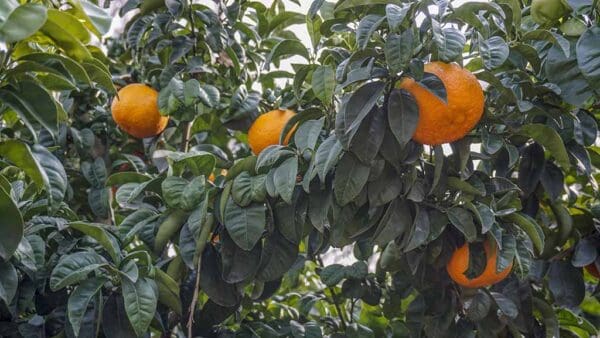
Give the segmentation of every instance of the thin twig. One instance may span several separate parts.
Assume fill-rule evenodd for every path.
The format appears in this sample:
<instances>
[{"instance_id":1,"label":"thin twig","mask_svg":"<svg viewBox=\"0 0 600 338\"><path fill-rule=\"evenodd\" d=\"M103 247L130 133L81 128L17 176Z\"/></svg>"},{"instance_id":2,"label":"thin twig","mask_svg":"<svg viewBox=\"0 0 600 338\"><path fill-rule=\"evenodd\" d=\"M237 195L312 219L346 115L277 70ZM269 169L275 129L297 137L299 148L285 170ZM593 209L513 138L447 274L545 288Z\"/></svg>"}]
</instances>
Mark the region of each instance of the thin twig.
<instances>
[{"instance_id":1,"label":"thin twig","mask_svg":"<svg viewBox=\"0 0 600 338\"><path fill-rule=\"evenodd\" d=\"M184 128L182 138L182 142L181 151L186 152L189 150L189 146L191 134L192 122L190 121L191 122L186 122Z\"/></svg>"},{"instance_id":2,"label":"thin twig","mask_svg":"<svg viewBox=\"0 0 600 338\"><path fill-rule=\"evenodd\" d=\"M188 337L192 338L193 324L194 316L199 294L200 272L202 259L200 258L199 257L198 261L196 273L195 287L192 301L190 305L189 314L187 325L188 331Z\"/></svg>"}]
</instances>

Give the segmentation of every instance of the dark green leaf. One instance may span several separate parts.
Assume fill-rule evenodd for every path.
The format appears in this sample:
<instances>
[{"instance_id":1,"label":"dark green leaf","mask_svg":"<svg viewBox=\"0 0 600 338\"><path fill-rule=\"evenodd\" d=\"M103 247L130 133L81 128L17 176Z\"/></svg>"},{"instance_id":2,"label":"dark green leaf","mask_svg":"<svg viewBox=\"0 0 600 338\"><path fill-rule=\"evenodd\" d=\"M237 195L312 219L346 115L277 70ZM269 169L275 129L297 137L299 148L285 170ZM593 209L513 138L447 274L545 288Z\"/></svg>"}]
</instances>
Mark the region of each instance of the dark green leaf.
<instances>
[{"instance_id":1,"label":"dark green leaf","mask_svg":"<svg viewBox=\"0 0 600 338\"><path fill-rule=\"evenodd\" d=\"M359 22L356 33L356 38L357 44L359 49L365 49L371 37L384 20L386 18L379 15L370 14L367 15Z\"/></svg>"},{"instance_id":2,"label":"dark green leaf","mask_svg":"<svg viewBox=\"0 0 600 338\"><path fill-rule=\"evenodd\" d=\"M255 203L243 208L239 206L231 199L229 199L226 205L224 217L224 222L228 232L235 243L244 250L250 251L260 239L265 228L266 218L266 209L264 205Z\"/></svg>"},{"instance_id":3,"label":"dark green leaf","mask_svg":"<svg viewBox=\"0 0 600 338\"><path fill-rule=\"evenodd\" d=\"M89 304L102 287L102 286L109 280L103 277L97 277L85 280L78 286L75 289L69 297L68 302L68 317L75 336L79 336L80 329L84 318L84 316Z\"/></svg>"},{"instance_id":4,"label":"dark green leaf","mask_svg":"<svg viewBox=\"0 0 600 338\"><path fill-rule=\"evenodd\" d=\"M520 132L522 134L530 137L538 143L545 147L554 157L558 163L565 170L570 168L569 158L564 143L557 132L552 128L546 125L537 123L535 124L529 124L521 127Z\"/></svg>"},{"instance_id":5,"label":"dark green leaf","mask_svg":"<svg viewBox=\"0 0 600 338\"><path fill-rule=\"evenodd\" d=\"M595 26L588 29L582 34L577 43L576 48L577 60L580 70L589 82L591 88L600 88L600 48L597 43L600 39L600 27Z\"/></svg>"},{"instance_id":6,"label":"dark green leaf","mask_svg":"<svg viewBox=\"0 0 600 338\"><path fill-rule=\"evenodd\" d=\"M101 256L94 252L88 251L84 251L62 256L53 270L50 277L50 288L54 291L58 290L64 287L78 282L87 278L88 274L102 266L107 264L106 260Z\"/></svg>"},{"instance_id":7,"label":"dark green leaf","mask_svg":"<svg viewBox=\"0 0 600 338\"><path fill-rule=\"evenodd\" d=\"M406 91L395 89L390 94L388 106L388 119L390 128L396 139L401 146L404 146L413 137L419 118L419 111L414 97Z\"/></svg>"},{"instance_id":8,"label":"dark green leaf","mask_svg":"<svg viewBox=\"0 0 600 338\"><path fill-rule=\"evenodd\" d=\"M554 297L556 304L560 306L571 307L577 307L582 302L585 295L585 283L584 285L582 270L573 266L569 261L553 261L550 265L548 272L548 285Z\"/></svg>"},{"instance_id":9,"label":"dark green leaf","mask_svg":"<svg viewBox=\"0 0 600 338\"><path fill-rule=\"evenodd\" d=\"M472 242L476 239L477 235L477 230L473 221L473 217L471 213L465 209L460 207L453 207L447 210L448 217L450 221L457 229L463 233L468 242Z\"/></svg>"},{"instance_id":10,"label":"dark green leaf","mask_svg":"<svg viewBox=\"0 0 600 338\"><path fill-rule=\"evenodd\" d=\"M3 217L0 217L0 257L3 260L8 261L17 248L23 237L23 229L24 225L22 217L18 207L10 197L9 193L0 188L0 213Z\"/></svg>"},{"instance_id":11,"label":"dark green leaf","mask_svg":"<svg viewBox=\"0 0 600 338\"><path fill-rule=\"evenodd\" d=\"M355 156L350 153L345 153L338 164L333 184L335 197L340 205L344 206L357 197L367 182L369 175L370 167L361 163Z\"/></svg>"},{"instance_id":12,"label":"dark green leaf","mask_svg":"<svg viewBox=\"0 0 600 338\"><path fill-rule=\"evenodd\" d=\"M314 95L322 102L326 105L330 105L331 103L335 88L336 83L334 70L329 66L322 66L317 67L314 71L312 75L312 80L311 84Z\"/></svg>"},{"instance_id":13,"label":"dark green leaf","mask_svg":"<svg viewBox=\"0 0 600 338\"><path fill-rule=\"evenodd\" d=\"M125 309L130 322L134 330L138 336L142 336L147 330L154 316L156 310L158 299L158 288L154 280L147 278L139 278L136 283L133 283L127 279L122 279L122 287Z\"/></svg>"},{"instance_id":14,"label":"dark green leaf","mask_svg":"<svg viewBox=\"0 0 600 338\"><path fill-rule=\"evenodd\" d=\"M479 48L482 59L486 68L491 70L501 66L507 59L509 55L509 47L503 38L498 36L494 36L486 40L479 34Z\"/></svg>"}]
</instances>

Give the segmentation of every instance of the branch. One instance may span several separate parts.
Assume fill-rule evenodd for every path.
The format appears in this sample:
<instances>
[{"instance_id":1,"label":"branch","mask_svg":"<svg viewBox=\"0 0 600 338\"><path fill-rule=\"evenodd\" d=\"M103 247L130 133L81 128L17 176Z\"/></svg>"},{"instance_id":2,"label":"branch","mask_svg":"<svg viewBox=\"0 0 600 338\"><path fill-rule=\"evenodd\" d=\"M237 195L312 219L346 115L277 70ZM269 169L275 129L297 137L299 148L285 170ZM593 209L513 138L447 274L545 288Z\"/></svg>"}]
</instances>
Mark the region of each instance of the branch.
<instances>
[{"instance_id":1,"label":"branch","mask_svg":"<svg viewBox=\"0 0 600 338\"><path fill-rule=\"evenodd\" d=\"M194 292L192 301L190 305L189 311L189 315L187 324L188 332L188 337L193 337L192 333L193 329L193 324L195 311L198 300L199 292L200 274L202 259L202 253L206 247L209 236L212 231L213 225L212 219L209 218L203 222L202 227L197 243L197 252L199 252L198 262L196 267L197 269Z\"/></svg>"}]
</instances>

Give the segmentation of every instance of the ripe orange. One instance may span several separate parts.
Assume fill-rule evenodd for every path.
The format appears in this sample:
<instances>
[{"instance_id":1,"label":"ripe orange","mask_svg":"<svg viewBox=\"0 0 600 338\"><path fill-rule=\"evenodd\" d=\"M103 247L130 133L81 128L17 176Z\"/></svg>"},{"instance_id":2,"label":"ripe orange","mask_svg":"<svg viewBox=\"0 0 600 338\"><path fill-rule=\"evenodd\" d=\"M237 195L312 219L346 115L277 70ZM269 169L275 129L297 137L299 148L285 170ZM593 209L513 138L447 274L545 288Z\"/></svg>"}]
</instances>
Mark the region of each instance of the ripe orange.
<instances>
[{"instance_id":1,"label":"ripe orange","mask_svg":"<svg viewBox=\"0 0 600 338\"><path fill-rule=\"evenodd\" d=\"M117 97L113 100L111 108L113 118L119 127L132 136L139 138L144 138L157 135L163 131L167 125L169 118L164 116L160 115L157 102L158 96L158 92L152 88L143 84L137 83L127 85L118 91Z\"/></svg>"},{"instance_id":2,"label":"ripe orange","mask_svg":"<svg viewBox=\"0 0 600 338\"><path fill-rule=\"evenodd\" d=\"M419 119L413 139L421 144L436 145L455 141L465 136L477 123L483 114L484 102L484 96L482 88L475 76L468 71L453 63L449 64L441 62L432 62L425 65L424 71L438 76L444 84L447 94L447 104L428 90L423 87L411 78L406 78L401 81L399 87L405 89L415 97L419 112Z\"/></svg>"},{"instance_id":3,"label":"ripe orange","mask_svg":"<svg viewBox=\"0 0 600 338\"><path fill-rule=\"evenodd\" d=\"M287 122L296 114L290 110L274 110L267 113L260 115L253 123L248 132L248 142L254 154L258 155L262 150L271 145L279 144L279 138L282 131ZM291 130L284 140L284 145L288 143L292 133Z\"/></svg>"},{"instance_id":4,"label":"ripe orange","mask_svg":"<svg viewBox=\"0 0 600 338\"><path fill-rule=\"evenodd\" d=\"M467 270L469 266L469 245L466 243L455 251L447 265L447 270L450 276L456 283L465 287L471 288L486 287L499 282L508 276L512 269L513 263L512 263L502 271L499 273L496 272L497 247L494 241L493 247L487 239L484 243L484 248L487 258L487 262L484 270L481 275L473 279L469 279L464 274Z\"/></svg>"},{"instance_id":5,"label":"ripe orange","mask_svg":"<svg viewBox=\"0 0 600 338\"><path fill-rule=\"evenodd\" d=\"M593 276L600 279L600 272L596 266L595 263L588 264L590 265L585 266L585 269Z\"/></svg>"}]
</instances>

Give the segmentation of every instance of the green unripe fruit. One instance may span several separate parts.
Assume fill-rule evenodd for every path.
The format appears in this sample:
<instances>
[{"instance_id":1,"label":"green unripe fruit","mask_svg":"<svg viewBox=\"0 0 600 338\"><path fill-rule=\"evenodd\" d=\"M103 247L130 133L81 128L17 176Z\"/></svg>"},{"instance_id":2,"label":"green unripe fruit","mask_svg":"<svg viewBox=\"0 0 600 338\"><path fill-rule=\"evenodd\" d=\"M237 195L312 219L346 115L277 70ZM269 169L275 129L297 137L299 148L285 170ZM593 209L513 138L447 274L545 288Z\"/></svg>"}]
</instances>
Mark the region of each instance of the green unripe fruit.
<instances>
[{"instance_id":1,"label":"green unripe fruit","mask_svg":"<svg viewBox=\"0 0 600 338\"><path fill-rule=\"evenodd\" d=\"M560 29L565 35L575 37L580 36L587 28L587 27L583 21L577 18L570 18L570 19L566 21L561 24Z\"/></svg>"},{"instance_id":2,"label":"green unripe fruit","mask_svg":"<svg viewBox=\"0 0 600 338\"><path fill-rule=\"evenodd\" d=\"M561 18L570 12L571 9L565 0L533 0L531 6L531 14L534 21L539 24L544 26L552 24L556 22Z\"/></svg>"}]
</instances>

